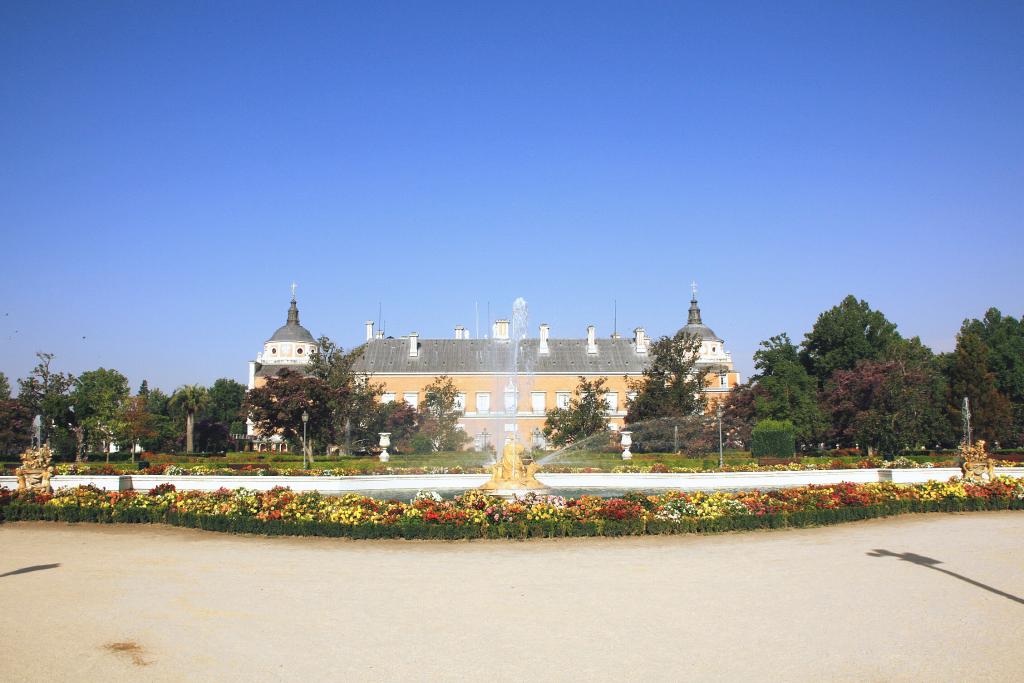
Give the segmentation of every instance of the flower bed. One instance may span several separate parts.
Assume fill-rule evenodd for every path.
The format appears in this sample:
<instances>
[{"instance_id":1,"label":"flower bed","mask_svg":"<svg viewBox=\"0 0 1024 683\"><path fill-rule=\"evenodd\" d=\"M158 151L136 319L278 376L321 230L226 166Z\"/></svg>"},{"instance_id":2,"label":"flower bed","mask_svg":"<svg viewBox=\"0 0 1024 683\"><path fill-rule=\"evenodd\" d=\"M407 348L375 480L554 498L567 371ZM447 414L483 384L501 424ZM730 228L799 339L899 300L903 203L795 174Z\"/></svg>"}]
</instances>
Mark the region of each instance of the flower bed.
<instances>
[{"instance_id":1,"label":"flower bed","mask_svg":"<svg viewBox=\"0 0 1024 683\"><path fill-rule=\"evenodd\" d=\"M272 535L306 535L363 538L447 539L643 535L812 526L912 512L1024 509L1024 479L998 478L982 486L955 479L909 486L888 483L816 485L770 491L695 493L671 492L655 495L629 493L620 498L531 496L507 501L473 489L450 501L430 492L420 492L412 502L385 501L354 494L331 498L315 492L297 493L283 487L263 492L244 489L209 492L177 491L168 483L147 492L104 492L91 487L59 490L56 494L16 493L0 488L0 518L8 520L34 520L147 523L157 522L211 530Z\"/></svg>"}]
</instances>

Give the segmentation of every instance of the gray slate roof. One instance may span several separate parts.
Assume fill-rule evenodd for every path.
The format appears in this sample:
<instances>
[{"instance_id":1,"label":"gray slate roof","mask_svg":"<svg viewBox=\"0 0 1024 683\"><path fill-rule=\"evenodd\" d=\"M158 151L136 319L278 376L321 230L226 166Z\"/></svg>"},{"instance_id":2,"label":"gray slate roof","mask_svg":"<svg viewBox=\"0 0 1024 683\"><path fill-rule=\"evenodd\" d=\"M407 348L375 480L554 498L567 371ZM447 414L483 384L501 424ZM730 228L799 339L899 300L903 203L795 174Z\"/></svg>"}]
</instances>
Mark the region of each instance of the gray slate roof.
<instances>
[{"instance_id":1,"label":"gray slate roof","mask_svg":"<svg viewBox=\"0 0 1024 683\"><path fill-rule=\"evenodd\" d=\"M296 300L293 295L290 305L287 317L286 324L278 328L268 341L273 342L301 342L316 343L315 339L309 331L300 324Z\"/></svg>"},{"instance_id":2,"label":"gray slate roof","mask_svg":"<svg viewBox=\"0 0 1024 683\"><path fill-rule=\"evenodd\" d=\"M458 340L454 339L419 339L419 356L413 357L408 356L409 338L396 339L374 339L367 342L363 353L354 366L356 371L374 374L422 373L435 375L469 373L503 373L512 371L512 341L481 339ZM549 354L538 354L539 338L521 340L518 368L520 372L617 375L641 373L648 363L648 354L636 354L632 339L596 339L598 354L587 354L587 339L548 339Z\"/></svg>"},{"instance_id":3,"label":"gray slate roof","mask_svg":"<svg viewBox=\"0 0 1024 683\"><path fill-rule=\"evenodd\" d=\"M305 328L297 323L289 323L278 328L268 341L306 342L311 343L317 343L312 334Z\"/></svg>"},{"instance_id":4,"label":"gray slate roof","mask_svg":"<svg viewBox=\"0 0 1024 683\"><path fill-rule=\"evenodd\" d=\"M702 340L707 341L723 342L724 341L713 332L708 326L701 323L694 324L688 324L682 327L680 330L692 336L700 337Z\"/></svg>"}]
</instances>

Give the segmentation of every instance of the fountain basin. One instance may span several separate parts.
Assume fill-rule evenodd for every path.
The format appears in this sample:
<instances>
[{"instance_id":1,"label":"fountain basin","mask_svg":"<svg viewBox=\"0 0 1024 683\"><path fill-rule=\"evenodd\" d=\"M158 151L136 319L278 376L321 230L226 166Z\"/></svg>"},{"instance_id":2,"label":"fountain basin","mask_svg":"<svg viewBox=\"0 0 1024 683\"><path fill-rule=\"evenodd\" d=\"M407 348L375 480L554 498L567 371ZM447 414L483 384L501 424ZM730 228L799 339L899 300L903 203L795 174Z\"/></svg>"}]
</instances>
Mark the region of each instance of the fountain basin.
<instances>
[{"instance_id":1,"label":"fountain basin","mask_svg":"<svg viewBox=\"0 0 1024 683\"><path fill-rule=\"evenodd\" d=\"M815 484L889 482L911 484L932 480L943 481L960 476L959 468L922 468L918 469L859 469L767 472L687 473L538 473L537 480L556 494L569 490L581 492L625 492L631 490L666 490L703 491L761 488L782 488ZM55 489L89 484L110 491L138 490L147 491L160 484L171 483L179 490L213 491L221 488L267 490L280 486L297 491L319 491L325 494L363 493L379 495L403 491L434 490L441 492L455 492L478 488L490 479L487 474L438 474L434 475L371 475L340 477L287 476L256 476L88 475L54 475L50 482ZM996 467L996 475L1024 478L1024 468ZM0 476L0 486L13 490L18 484L15 476Z\"/></svg>"}]
</instances>

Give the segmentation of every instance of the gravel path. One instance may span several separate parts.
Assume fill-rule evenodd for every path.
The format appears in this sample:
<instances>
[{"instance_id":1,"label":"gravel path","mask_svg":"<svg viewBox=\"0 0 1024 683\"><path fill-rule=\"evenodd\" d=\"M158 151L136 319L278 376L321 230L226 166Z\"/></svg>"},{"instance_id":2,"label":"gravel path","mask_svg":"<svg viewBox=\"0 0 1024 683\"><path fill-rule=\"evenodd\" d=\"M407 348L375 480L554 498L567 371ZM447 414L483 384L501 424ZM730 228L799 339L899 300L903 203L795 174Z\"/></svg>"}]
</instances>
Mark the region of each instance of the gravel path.
<instances>
[{"instance_id":1,"label":"gravel path","mask_svg":"<svg viewBox=\"0 0 1024 683\"><path fill-rule=\"evenodd\" d=\"M21 523L0 525L0 680L235 680L617 680L1020 680L1024 629L1024 513L920 514L826 528L701 536L451 543L243 537L164 527Z\"/></svg>"}]
</instances>

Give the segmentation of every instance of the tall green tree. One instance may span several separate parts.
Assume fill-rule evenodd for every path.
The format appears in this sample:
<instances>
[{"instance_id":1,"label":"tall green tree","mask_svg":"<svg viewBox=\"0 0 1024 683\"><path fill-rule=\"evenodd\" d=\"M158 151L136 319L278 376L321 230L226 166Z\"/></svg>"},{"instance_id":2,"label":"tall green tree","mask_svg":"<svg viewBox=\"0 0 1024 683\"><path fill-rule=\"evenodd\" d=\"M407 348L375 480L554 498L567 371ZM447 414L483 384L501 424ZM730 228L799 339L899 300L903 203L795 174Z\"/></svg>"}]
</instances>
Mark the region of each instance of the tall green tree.
<instances>
[{"instance_id":1,"label":"tall green tree","mask_svg":"<svg viewBox=\"0 0 1024 683\"><path fill-rule=\"evenodd\" d=\"M179 407L184 410L185 418L186 452L190 453L194 452L194 427L196 414L208 404L209 400L207 388L197 384L180 386L171 397L169 405L173 407Z\"/></svg>"},{"instance_id":2,"label":"tall green tree","mask_svg":"<svg viewBox=\"0 0 1024 683\"><path fill-rule=\"evenodd\" d=\"M367 374L353 371L354 364L366 347L360 346L348 352L325 336L318 338L318 348L311 354L307 372L326 383L331 390L332 399L329 443L343 446L346 451L360 450L376 445L378 438L376 429L392 418L391 413L396 408L383 406L379 401L383 393L383 386L373 382ZM406 416L402 415L395 419L399 429L404 429L402 422Z\"/></svg>"},{"instance_id":3,"label":"tall green tree","mask_svg":"<svg viewBox=\"0 0 1024 683\"><path fill-rule=\"evenodd\" d=\"M73 374L53 370L51 366L55 357L53 353L37 352L38 362L27 378L19 379L19 402L34 415L38 414L42 416L42 435L44 442L49 443L55 437L59 438L63 434L68 434L70 429L76 424L75 415L71 412L70 391L76 382Z\"/></svg>"},{"instance_id":4,"label":"tall green tree","mask_svg":"<svg viewBox=\"0 0 1024 683\"><path fill-rule=\"evenodd\" d=\"M11 387L8 379L4 373L0 371L0 400L5 400L10 399L11 395Z\"/></svg>"},{"instance_id":5,"label":"tall green tree","mask_svg":"<svg viewBox=\"0 0 1024 683\"><path fill-rule=\"evenodd\" d=\"M808 374L800 360L797 347L791 342L787 334L783 333L760 343L761 348L754 353L754 362L757 372L750 380L758 389L753 398L754 413L757 420L789 421L793 426L796 439L800 442L811 442L817 440L827 428L825 418L818 404L816 380Z\"/></svg>"},{"instance_id":6,"label":"tall green tree","mask_svg":"<svg viewBox=\"0 0 1024 683\"><path fill-rule=\"evenodd\" d=\"M997 389L1013 403L1024 403L1024 318L1016 319L1011 316L1005 316L996 308L990 308L981 320L973 319L964 322L960 332L976 334L984 343L988 350L988 369L993 373Z\"/></svg>"},{"instance_id":7,"label":"tall green tree","mask_svg":"<svg viewBox=\"0 0 1024 683\"><path fill-rule=\"evenodd\" d=\"M607 431L607 417L608 407L606 399L608 391L605 378L596 378L590 381L581 375L567 408L555 408L547 412L543 432L547 440L555 446L560 447L579 442L593 435Z\"/></svg>"},{"instance_id":8,"label":"tall green tree","mask_svg":"<svg viewBox=\"0 0 1024 683\"><path fill-rule=\"evenodd\" d=\"M458 404L458 390L453 381L447 376L440 376L424 388L424 400L420 410L419 433L429 439L433 451L459 451L470 439L458 422L464 413Z\"/></svg>"},{"instance_id":9,"label":"tall green tree","mask_svg":"<svg viewBox=\"0 0 1024 683\"><path fill-rule=\"evenodd\" d=\"M652 344L649 350L651 361L640 379L629 384L636 395L628 404L626 422L631 423L665 417L685 417L700 413L705 409L707 401L704 393L708 369L698 366L701 339L681 330L671 337L664 336Z\"/></svg>"},{"instance_id":10,"label":"tall green tree","mask_svg":"<svg viewBox=\"0 0 1024 683\"><path fill-rule=\"evenodd\" d=\"M84 430L86 443L102 449L109 461L109 446L122 427L120 420L124 402L130 393L127 377L112 369L100 368L96 370L84 372L76 379L71 395L71 400L78 423Z\"/></svg>"},{"instance_id":11,"label":"tall green tree","mask_svg":"<svg viewBox=\"0 0 1024 683\"><path fill-rule=\"evenodd\" d=\"M861 360L881 360L900 339L896 326L879 311L872 310L867 302L849 295L836 306L820 314L811 331L806 334L800 355L801 361L807 370L822 387L836 370L850 370Z\"/></svg>"},{"instance_id":12,"label":"tall green tree","mask_svg":"<svg viewBox=\"0 0 1024 683\"><path fill-rule=\"evenodd\" d=\"M236 426L245 419L242 410L246 393L246 387L233 379L225 378L218 378L213 384L208 391L209 401L202 415L207 419L224 425L225 429L232 431L232 425Z\"/></svg>"},{"instance_id":13,"label":"tall green tree","mask_svg":"<svg viewBox=\"0 0 1024 683\"><path fill-rule=\"evenodd\" d=\"M996 376L989 368L989 349L976 331L961 331L958 336L956 349L948 365L949 387L947 404L950 423L958 432L962 417L961 407L964 396L969 398L974 436L992 443L1005 438L1011 430L1012 412L1010 401L998 390Z\"/></svg>"}]
</instances>

